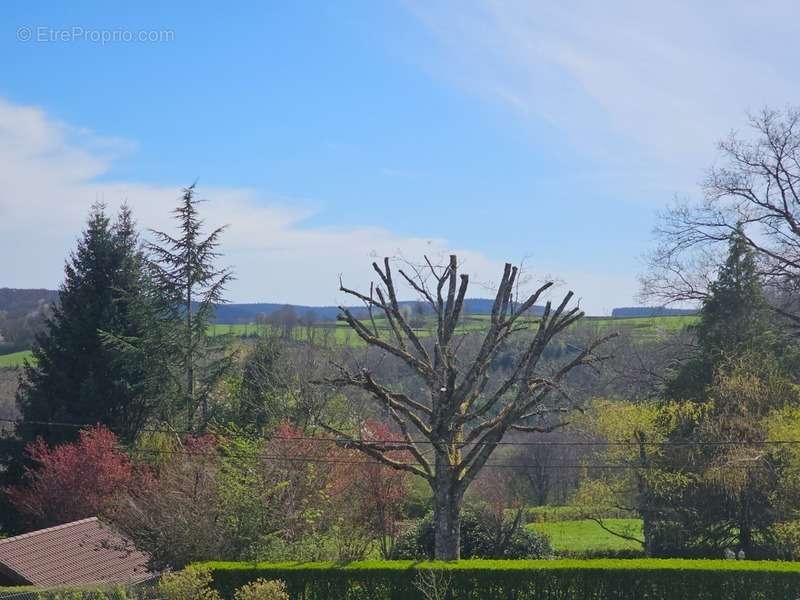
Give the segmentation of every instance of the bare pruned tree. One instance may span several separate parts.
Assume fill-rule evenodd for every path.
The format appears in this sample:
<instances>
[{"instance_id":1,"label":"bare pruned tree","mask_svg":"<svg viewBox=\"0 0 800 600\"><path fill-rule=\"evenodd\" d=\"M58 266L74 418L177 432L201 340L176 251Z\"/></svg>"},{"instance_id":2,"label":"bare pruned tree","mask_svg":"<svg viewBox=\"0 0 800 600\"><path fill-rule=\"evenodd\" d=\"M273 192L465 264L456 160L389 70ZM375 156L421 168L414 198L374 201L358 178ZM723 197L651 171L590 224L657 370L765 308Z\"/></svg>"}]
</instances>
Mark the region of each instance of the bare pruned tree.
<instances>
[{"instance_id":1,"label":"bare pruned tree","mask_svg":"<svg viewBox=\"0 0 800 600\"><path fill-rule=\"evenodd\" d=\"M322 427L373 459L424 478L432 489L434 500L435 558L452 561L460 557L460 509L463 495L508 431L549 432L565 424L564 417L573 407L561 383L569 373L582 365L593 365L604 358L594 352L606 338L600 338L568 356L558 366L546 370L540 363L545 350L555 337L584 315L578 307L568 307L574 293L569 292L555 308L548 301L541 316L534 320L525 316L553 283L544 284L522 301L515 298L518 269L506 263L481 343L468 360L461 352L457 329L469 283L469 275L459 273L457 257L453 254L446 265L437 266L426 258L426 265L397 269L400 278L433 310L435 328L427 338L413 329L399 304L395 275L388 259L372 265L380 280L366 294L341 286L341 291L365 303L367 316L359 320L349 308L341 307L340 317L366 344L402 361L422 382L416 393L400 393L390 383L378 382L368 368L355 369L339 364L337 373L323 382L336 388L359 388L380 404L402 435L402 442L369 441L327 424ZM494 359L515 334L525 332L529 337L511 369L504 371L500 381L490 382L490 369ZM389 457L390 452L405 451L414 459L403 463ZM381 332L375 320L384 319L386 326Z\"/></svg>"},{"instance_id":2,"label":"bare pruned tree","mask_svg":"<svg viewBox=\"0 0 800 600\"><path fill-rule=\"evenodd\" d=\"M675 206L662 214L656 230L660 245L651 256L649 273L642 278L642 295L645 299L671 303L689 300L701 300L706 297L707 287L720 263L720 251L733 233L741 229L743 238L758 256L760 273L773 292L776 307L800 325L798 312L780 302L793 296L800 284L800 108L788 108L782 111L766 109L749 117L750 137L733 133L719 144L721 159L719 165L710 169L703 184L704 200L696 205L684 203Z\"/></svg>"}]
</instances>

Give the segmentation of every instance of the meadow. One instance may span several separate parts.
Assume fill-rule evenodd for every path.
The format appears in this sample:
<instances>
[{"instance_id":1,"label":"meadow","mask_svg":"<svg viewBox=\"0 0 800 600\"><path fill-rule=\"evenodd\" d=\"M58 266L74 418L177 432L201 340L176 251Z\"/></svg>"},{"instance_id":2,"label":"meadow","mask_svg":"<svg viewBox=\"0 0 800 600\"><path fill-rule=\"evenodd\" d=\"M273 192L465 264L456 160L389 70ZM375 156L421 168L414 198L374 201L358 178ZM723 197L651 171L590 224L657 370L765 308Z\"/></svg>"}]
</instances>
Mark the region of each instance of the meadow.
<instances>
[{"instance_id":1,"label":"meadow","mask_svg":"<svg viewBox=\"0 0 800 600\"><path fill-rule=\"evenodd\" d=\"M26 359L30 360L32 357L31 351L27 350L8 354L0 355L0 368L12 368L21 367Z\"/></svg>"},{"instance_id":2,"label":"meadow","mask_svg":"<svg viewBox=\"0 0 800 600\"><path fill-rule=\"evenodd\" d=\"M671 333L682 330L696 322L697 316L661 316L657 317L614 318L610 317L586 317L573 327L588 328L598 334L604 334L613 330L629 331L643 338L655 338L666 333ZM345 322L320 322L309 325L297 325L291 328L290 335L294 340L354 347L364 347L364 343ZM237 338L258 337L270 334L274 335L279 331L276 326L252 323L242 324L223 324L219 323L209 326L208 334L212 336L229 336ZM479 332L487 328L489 315L469 315L457 328L458 333ZM26 359L30 360L32 356L31 351L22 351L0 356L0 368L12 368L21 367ZM384 319L375 318L375 326L381 336L391 336L391 331ZM414 330L422 337L430 336L433 331L430 320ZM536 327L537 319L532 317L526 320L532 330Z\"/></svg>"},{"instance_id":3,"label":"meadow","mask_svg":"<svg viewBox=\"0 0 800 600\"><path fill-rule=\"evenodd\" d=\"M250 323L246 324L213 324L208 331L211 336L255 337L280 332L299 341L324 341L346 346L363 346L364 343L345 322L321 322L308 325L297 324L287 330L274 325ZM600 335L615 331L627 331L643 338L656 338L662 335L679 331L694 324L697 320L697 316L661 316L624 318L602 317L586 317L572 327L588 329ZM457 333L479 332L487 329L490 317L486 315L469 315L457 326ZM428 319L413 329L421 337L427 337L433 333L433 319ZM373 324L381 336L391 336L392 332L386 320L376 317ZM531 316L523 321L531 330L535 330L539 320Z\"/></svg>"}]
</instances>

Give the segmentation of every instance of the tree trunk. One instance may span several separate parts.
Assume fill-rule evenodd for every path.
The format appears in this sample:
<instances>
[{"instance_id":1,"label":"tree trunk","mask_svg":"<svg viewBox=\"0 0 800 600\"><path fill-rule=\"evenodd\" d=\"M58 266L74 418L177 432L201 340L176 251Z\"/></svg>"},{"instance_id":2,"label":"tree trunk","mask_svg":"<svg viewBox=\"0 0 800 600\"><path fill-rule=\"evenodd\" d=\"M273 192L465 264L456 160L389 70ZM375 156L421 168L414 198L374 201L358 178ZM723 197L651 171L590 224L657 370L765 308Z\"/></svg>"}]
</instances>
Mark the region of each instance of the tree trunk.
<instances>
[{"instance_id":1,"label":"tree trunk","mask_svg":"<svg viewBox=\"0 0 800 600\"><path fill-rule=\"evenodd\" d=\"M649 486L647 481L643 474L644 470L650 466L650 462L646 449L646 436L644 432L637 432L635 435L638 443L639 463L643 470L636 475L637 487L637 507L643 521L643 547L646 557L652 557L653 553L652 527L653 523L653 513L651 510L651 496Z\"/></svg>"},{"instance_id":2,"label":"tree trunk","mask_svg":"<svg viewBox=\"0 0 800 600\"><path fill-rule=\"evenodd\" d=\"M752 556L753 539L752 528L752 521L749 506L749 500L747 491L745 491L740 500L741 505L739 519L739 536L740 548L745 554L746 559Z\"/></svg>"},{"instance_id":3,"label":"tree trunk","mask_svg":"<svg viewBox=\"0 0 800 600\"><path fill-rule=\"evenodd\" d=\"M649 558L653 556L653 520L651 511L647 510L641 512L643 523L643 544L645 556Z\"/></svg>"},{"instance_id":4,"label":"tree trunk","mask_svg":"<svg viewBox=\"0 0 800 600\"><path fill-rule=\"evenodd\" d=\"M192 284L190 280L186 287L186 340L187 346L186 379L187 409L188 413L187 417L188 429L193 431L193 413L195 409L194 402L194 358L193 351L194 343L192 327Z\"/></svg>"},{"instance_id":5,"label":"tree trunk","mask_svg":"<svg viewBox=\"0 0 800 600\"><path fill-rule=\"evenodd\" d=\"M434 515L435 537L434 559L439 560L451 561L460 559L460 504L462 494L459 490L457 472L450 466L446 456L437 456L436 464L437 466L434 489Z\"/></svg>"}]
</instances>

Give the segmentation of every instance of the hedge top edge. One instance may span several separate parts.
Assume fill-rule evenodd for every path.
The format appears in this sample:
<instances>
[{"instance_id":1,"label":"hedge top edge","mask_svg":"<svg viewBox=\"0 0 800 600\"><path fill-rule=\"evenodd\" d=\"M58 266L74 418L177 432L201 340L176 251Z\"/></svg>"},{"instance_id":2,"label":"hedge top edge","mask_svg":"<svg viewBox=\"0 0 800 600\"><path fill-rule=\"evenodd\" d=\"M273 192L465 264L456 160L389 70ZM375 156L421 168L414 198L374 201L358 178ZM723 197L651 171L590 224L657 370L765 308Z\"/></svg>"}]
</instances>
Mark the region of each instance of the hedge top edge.
<instances>
[{"instance_id":1,"label":"hedge top edge","mask_svg":"<svg viewBox=\"0 0 800 600\"><path fill-rule=\"evenodd\" d=\"M329 562L283 562L279 563L231 562L212 562L196 563L191 567L220 571L302 571L306 570L367 571L394 571L435 569L440 570L478 571L523 570L541 571L560 570L619 571L641 571L645 570L664 571L713 571L746 572L764 571L773 572L800 572L800 562L715 560L677 559L558 559L554 560L463 560L455 562L431 561L357 561L345 563Z\"/></svg>"}]
</instances>

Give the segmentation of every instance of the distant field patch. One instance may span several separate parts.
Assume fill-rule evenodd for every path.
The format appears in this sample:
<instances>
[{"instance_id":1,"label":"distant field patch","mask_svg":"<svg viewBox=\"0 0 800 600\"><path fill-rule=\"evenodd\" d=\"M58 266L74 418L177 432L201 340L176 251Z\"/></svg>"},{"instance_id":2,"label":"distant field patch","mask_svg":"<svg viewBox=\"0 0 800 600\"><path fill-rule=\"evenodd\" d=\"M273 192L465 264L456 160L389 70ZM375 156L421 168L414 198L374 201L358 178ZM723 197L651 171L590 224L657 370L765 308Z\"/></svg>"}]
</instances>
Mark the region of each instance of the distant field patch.
<instances>
[{"instance_id":1,"label":"distant field patch","mask_svg":"<svg viewBox=\"0 0 800 600\"><path fill-rule=\"evenodd\" d=\"M606 531L593 520L576 520L572 521L541 522L527 525L528 528L548 535L555 551L575 553L629 550L640 550L642 545L637 542L621 538ZM604 523L608 528L626 535L641 538L642 532L642 523L640 519L604 519Z\"/></svg>"},{"instance_id":2,"label":"distant field patch","mask_svg":"<svg viewBox=\"0 0 800 600\"><path fill-rule=\"evenodd\" d=\"M228 335L236 337L262 336L269 333L273 334L287 335L298 341L310 341L318 343L330 343L347 346L361 346L365 344L345 322L329 321L306 325L297 323L287 331L278 326L251 323L245 324L214 324L209 327L209 335L215 336ZM629 331L645 339L656 338L666 333L675 333L697 322L697 316L671 316L618 318L606 317L586 317L573 326L594 328L599 336L612 331ZM489 315L467 315L457 326L456 333L464 333L485 331L489 325ZM364 320L371 330L375 328L380 336L385 339L392 339L393 333L386 320L377 316L374 321ZM413 328L420 337L426 337L434 334L436 327L434 319L429 316ZM524 317L518 323L527 325L533 332L538 326L538 319L534 317Z\"/></svg>"},{"instance_id":3,"label":"distant field patch","mask_svg":"<svg viewBox=\"0 0 800 600\"><path fill-rule=\"evenodd\" d=\"M32 360L32 351L23 351L4 355L0 355L0 368L18 367L23 365L25 360Z\"/></svg>"}]
</instances>

